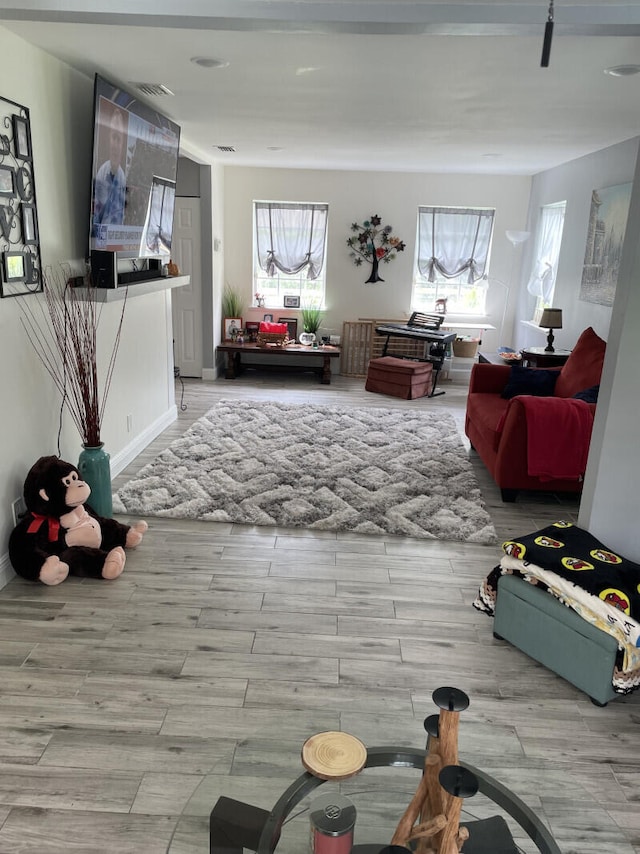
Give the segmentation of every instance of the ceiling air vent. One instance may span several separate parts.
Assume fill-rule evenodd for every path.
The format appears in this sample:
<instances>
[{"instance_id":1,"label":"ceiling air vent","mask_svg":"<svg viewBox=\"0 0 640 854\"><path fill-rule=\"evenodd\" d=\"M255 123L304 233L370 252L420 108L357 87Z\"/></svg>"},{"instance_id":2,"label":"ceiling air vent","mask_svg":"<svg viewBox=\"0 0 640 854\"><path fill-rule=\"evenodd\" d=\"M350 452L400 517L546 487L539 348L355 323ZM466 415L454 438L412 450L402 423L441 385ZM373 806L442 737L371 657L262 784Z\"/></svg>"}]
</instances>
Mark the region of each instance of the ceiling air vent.
<instances>
[{"instance_id":1,"label":"ceiling air vent","mask_svg":"<svg viewBox=\"0 0 640 854\"><path fill-rule=\"evenodd\" d=\"M235 147L231 146L218 145L217 147L216 145L217 150L228 153L233 153L236 151Z\"/></svg>"},{"instance_id":2,"label":"ceiling air vent","mask_svg":"<svg viewBox=\"0 0 640 854\"><path fill-rule=\"evenodd\" d=\"M131 85L138 89L142 93L148 96L156 97L159 96L174 96L174 93L167 87L161 84L138 82L131 82Z\"/></svg>"}]
</instances>

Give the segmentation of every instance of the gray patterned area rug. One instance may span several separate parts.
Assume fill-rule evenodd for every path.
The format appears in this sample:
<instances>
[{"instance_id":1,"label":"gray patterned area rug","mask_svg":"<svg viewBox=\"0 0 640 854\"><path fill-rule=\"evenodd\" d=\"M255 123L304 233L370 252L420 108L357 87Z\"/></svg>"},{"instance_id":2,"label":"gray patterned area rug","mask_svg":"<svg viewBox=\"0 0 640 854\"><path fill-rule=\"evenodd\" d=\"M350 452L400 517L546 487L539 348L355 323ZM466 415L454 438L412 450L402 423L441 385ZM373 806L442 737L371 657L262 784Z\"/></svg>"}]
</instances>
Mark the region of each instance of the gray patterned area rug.
<instances>
[{"instance_id":1,"label":"gray patterned area rug","mask_svg":"<svg viewBox=\"0 0 640 854\"><path fill-rule=\"evenodd\" d=\"M192 425L190 429L129 481L114 495L114 512L141 515L241 523L251 525L293 527L487 543L496 542L496 532L482 500L480 490L452 416L442 411L372 408L348 408L256 402L222 401Z\"/></svg>"}]
</instances>

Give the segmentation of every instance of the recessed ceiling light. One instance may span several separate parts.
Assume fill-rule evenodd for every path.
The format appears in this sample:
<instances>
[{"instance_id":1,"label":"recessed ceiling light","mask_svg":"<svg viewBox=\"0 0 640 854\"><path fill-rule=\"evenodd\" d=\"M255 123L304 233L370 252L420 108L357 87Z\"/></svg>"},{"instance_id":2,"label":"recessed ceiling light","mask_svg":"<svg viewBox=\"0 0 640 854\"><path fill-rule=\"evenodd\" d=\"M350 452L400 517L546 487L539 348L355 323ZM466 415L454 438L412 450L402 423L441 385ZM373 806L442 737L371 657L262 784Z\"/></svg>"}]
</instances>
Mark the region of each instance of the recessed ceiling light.
<instances>
[{"instance_id":1,"label":"recessed ceiling light","mask_svg":"<svg viewBox=\"0 0 640 854\"><path fill-rule=\"evenodd\" d=\"M605 68L603 73L616 77L622 77L631 76L640 73L640 65L634 64L625 64L622 65Z\"/></svg>"},{"instance_id":2,"label":"recessed ceiling light","mask_svg":"<svg viewBox=\"0 0 640 854\"><path fill-rule=\"evenodd\" d=\"M190 61L194 64L204 68L215 69L223 68L228 66L230 62L208 57L193 57Z\"/></svg>"}]
</instances>

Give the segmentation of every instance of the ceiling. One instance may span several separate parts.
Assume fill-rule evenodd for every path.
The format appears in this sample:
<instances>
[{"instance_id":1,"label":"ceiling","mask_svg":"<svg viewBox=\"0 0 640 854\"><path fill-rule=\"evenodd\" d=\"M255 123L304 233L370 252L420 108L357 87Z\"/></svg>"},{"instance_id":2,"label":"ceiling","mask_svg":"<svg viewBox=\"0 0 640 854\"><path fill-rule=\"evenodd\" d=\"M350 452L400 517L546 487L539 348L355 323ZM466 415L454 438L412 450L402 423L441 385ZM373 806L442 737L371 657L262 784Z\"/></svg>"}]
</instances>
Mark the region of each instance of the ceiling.
<instances>
[{"instance_id":1,"label":"ceiling","mask_svg":"<svg viewBox=\"0 0 640 854\"><path fill-rule=\"evenodd\" d=\"M539 67L549 1L505 0L430 2L395 0L179 0L109 0L108 11L93 11L101 4L87 0L0 0L0 24L91 77L96 72L130 90L136 82L162 84L175 94L145 99L182 126L182 152L198 161L267 167L530 175L640 134L640 76L612 77L602 71L607 67L640 62L640 0L555 2L555 25L549 68ZM213 58L229 64L220 68L203 68L190 61L195 57Z\"/></svg>"}]
</instances>

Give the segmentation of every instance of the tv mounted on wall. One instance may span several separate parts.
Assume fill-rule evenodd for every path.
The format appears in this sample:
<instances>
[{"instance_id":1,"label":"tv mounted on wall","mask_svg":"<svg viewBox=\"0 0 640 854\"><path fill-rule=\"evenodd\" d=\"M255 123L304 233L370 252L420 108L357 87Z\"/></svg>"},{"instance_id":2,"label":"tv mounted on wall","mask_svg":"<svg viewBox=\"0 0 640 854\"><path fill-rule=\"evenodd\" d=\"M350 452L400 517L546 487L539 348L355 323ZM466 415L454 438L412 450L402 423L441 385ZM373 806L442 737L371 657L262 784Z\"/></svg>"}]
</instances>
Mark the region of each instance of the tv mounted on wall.
<instances>
[{"instance_id":1,"label":"tv mounted on wall","mask_svg":"<svg viewBox=\"0 0 640 854\"><path fill-rule=\"evenodd\" d=\"M169 259L171 250L176 181L180 135L180 127L170 119L139 100L133 95L96 74L94 88L94 128L91 185L91 217L89 250L92 256L115 252L118 258L141 259L146 258Z\"/></svg>"}]
</instances>

